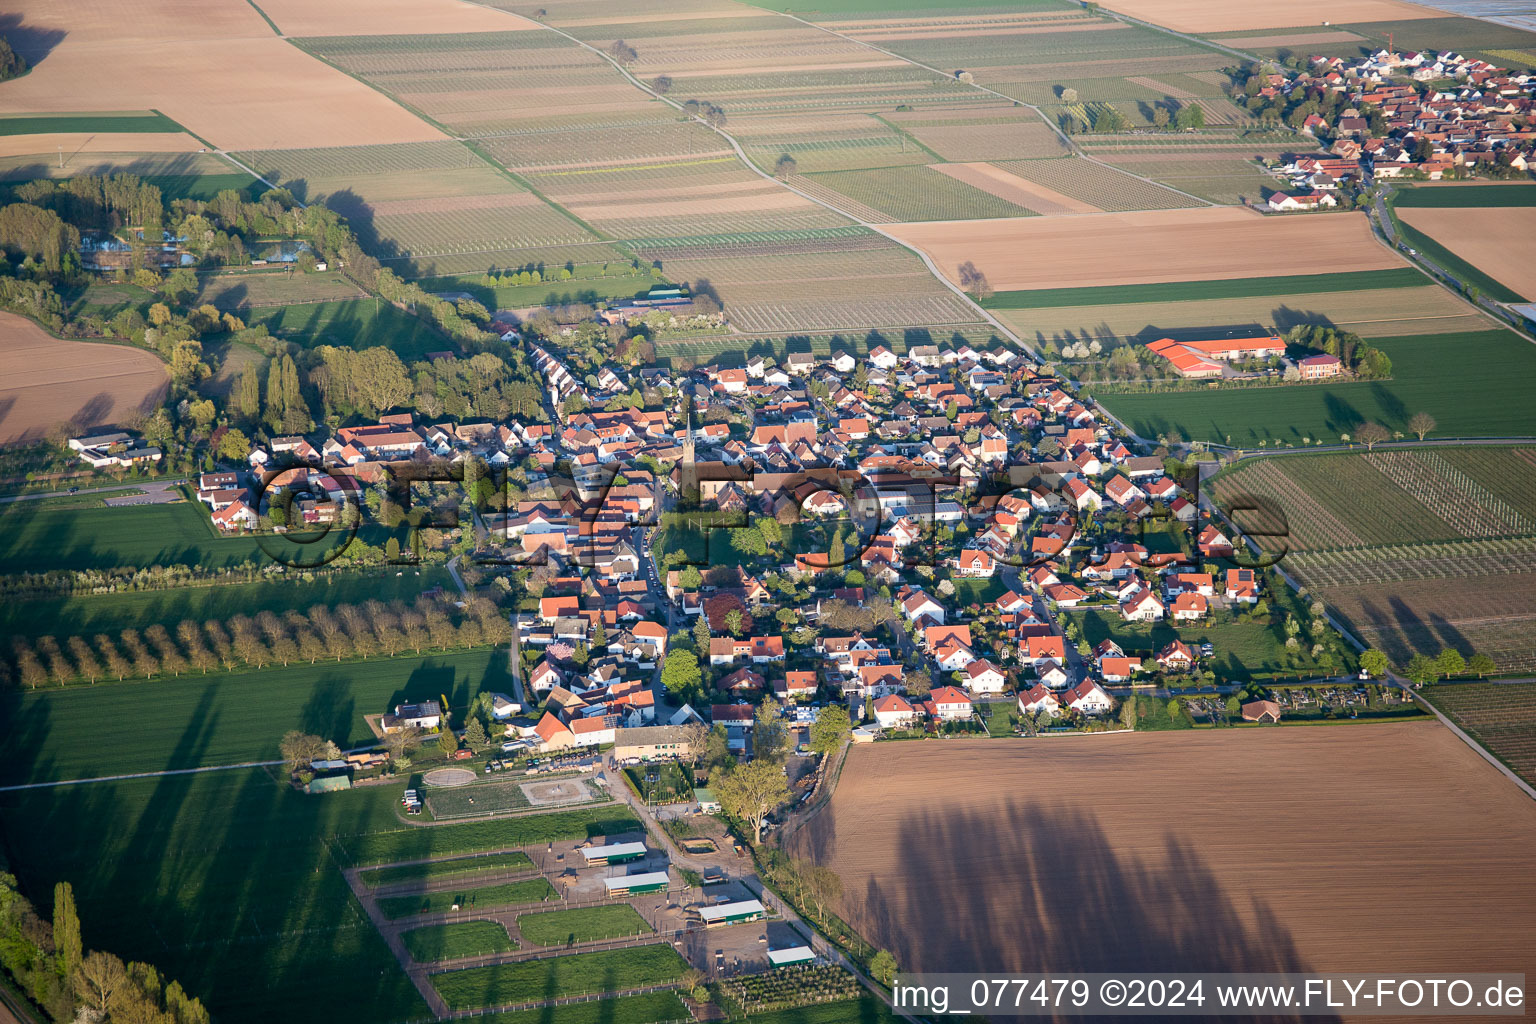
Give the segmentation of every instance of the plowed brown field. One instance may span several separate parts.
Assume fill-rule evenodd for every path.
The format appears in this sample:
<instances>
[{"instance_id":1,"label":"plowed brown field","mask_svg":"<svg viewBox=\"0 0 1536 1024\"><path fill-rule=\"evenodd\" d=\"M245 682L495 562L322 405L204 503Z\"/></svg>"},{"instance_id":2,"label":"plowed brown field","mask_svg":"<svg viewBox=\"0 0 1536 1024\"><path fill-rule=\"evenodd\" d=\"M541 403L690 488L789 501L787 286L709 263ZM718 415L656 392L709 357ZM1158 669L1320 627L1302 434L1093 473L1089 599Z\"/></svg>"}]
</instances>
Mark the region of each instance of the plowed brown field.
<instances>
[{"instance_id":1,"label":"plowed brown field","mask_svg":"<svg viewBox=\"0 0 1536 1024\"><path fill-rule=\"evenodd\" d=\"M49 0L14 0L6 10L36 34L56 33L58 41L26 76L7 83L0 95L0 113L100 111L104 109L157 109L219 147L231 150L425 141L444 137L436 129L366 85L312 57L277 36L246 0L74 0L66 5ZM110 84L103 83L103 69L110 69Z\"/></svg>"},{"instance_id":2,"label":"plowed brown field","mask_svg":"<svg viewBox=\"0 0 1536 1024\"><path fill-rule=\"evenodd\" d=\"M1395 0L1209 0L1110 0L1104 7L1178 31L1200 34L1255 29L1310 26L1445 17L1444 12Z\"/></svg>"},{"instance_id":3,"label":"plowed brown field","mask_svg":"<svg viewBox=\"0 0 1536 1024\"><path fill-rule=\"evenodd\" d=\"M456 0L328 0L318 3L313 0L258 0L259 8L288 36L424 34L514 31L537 28L535 24L514 14Z\"/></svg>"},{"instance_id":4,"label":"plowed brown field","mask_svg":"<svg viewBox=\"0 0 1536 1024\"><path fill-rule=\"evenodd\" d=\"M1027 741L980 740L875 744L853 748L831 803L789 840L794 853L834 867L843 878L843 914L871 943L891 949L904 969L940 971L1410 971L1471 970L1536 972L1536 951L1525 938L1536 915L1536 889L1525 883L1536 868L1536 804L1447 730L1432 721L1394 724L1050 737Z\"/></svg>"},{"instance_id":5,"label":"plowed brown field","mask_svg":"<svg viewBox=\"0 0 1536 1024\"><path fill-rule=\"evenodd\" d=\"M986 275L994 289L1032 289L1295 275L1402 267L1403 261L1373 238L1363 213L1267 217L1241 208L1209 207L1059 218L1034 218L895 224L886 230L929 254L942 271L957 281L958 264L972 260Z\"/></svg>"},{"instance_id":6,"label":"plowed brown field","mask_svg":"<svg viewBox=\"0 0 1536 1024\"><path fill-rule=\"evenodd\" d=\"M1480 207L1476 208L1404 208L1397 213L1405 223L1427 234L1455 254L1529 300L1536 300L1536 260L1531 259L1531 239L1536 236L1536 207Z\"/></svg>"},{"instance_id":7,"label":"plowed brown field","mask_svg":"<svg viewBox=\"0 0 1536 1024\"><path fill-rule=\"evenodd\" d=\"M0 312L0 443L43 437L56 425L71 421L81 429L118 424L155 404L168 383L163 364L150 352L125 346L94 344L55 339L31 321L14 314Z\"/></svg>"}]
</instances>

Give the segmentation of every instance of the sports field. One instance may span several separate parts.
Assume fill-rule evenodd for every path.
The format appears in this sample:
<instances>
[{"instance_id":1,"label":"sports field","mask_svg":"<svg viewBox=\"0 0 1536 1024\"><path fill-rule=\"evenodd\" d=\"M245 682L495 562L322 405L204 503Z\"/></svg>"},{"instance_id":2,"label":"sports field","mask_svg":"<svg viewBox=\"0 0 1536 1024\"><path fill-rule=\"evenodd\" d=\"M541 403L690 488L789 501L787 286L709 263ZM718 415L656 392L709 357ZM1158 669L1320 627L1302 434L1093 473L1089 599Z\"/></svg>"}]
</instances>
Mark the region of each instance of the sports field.
<instances>
[{"instance_id":1,"label":"sports field","mask_svg":"<svg viewBox=\"0 0 1536 1024\"><path fill-rule=\"evenodd\" d=\"M29 692L9 690L0 694L0 743L24 755L7 757L0 766L0 785L276 760L279 741L286 730L297 729L325 736L345 748L374 740L362 716L387 712L396 703L447 696L453 705L465 706L480 689L509 690L505 650L486 649L310 665L306 663L204 677L197 675ZM102 722L133 722L132 728L102 728Z\"/></svg>"},{"instance_id":2,"label":"sports field","mask_svg":"<svg viewBox=\"0 0 1536 1024\"><path fill-rule=\"evenodd\" d=\"M1492 970L1532 972L1536 954L1521 938L1536 907L1536 892L1507 884L1536 868L1536 806L1448 730L1423 721L1334 727L1204 730L1101 736L1044 737L1024 744L983 740L877 744L852 750L829 808L794 837L795 852L835 868L844 881L839 913L873 943L891 950L906 970L1174 970L1179 963L1201 962L1213 970L1446 971L1472 957ZM1255 885L1327 865L1327 900L1306 885ZM935 778L944 777L950 797L938 804L905 783ZM1447 862L1480 864L1452 888L1438 883ZM1246 799L1171 798L1170 794L1206 792L1217 775L1223 793L1246 794ZM1063 793L1112 787L1118 799L1087 804ZM1382 798L1412 779L1412 800Z\"/></svg>"},{"instance_id":3,"label":"sports field","mask_svg":"<svg viewBox=\"0 0 1536 1024\"><path fill-rule=\"evenodd\" d=\"M688 967L686 961L669 945L659 943L611 951L569 955L545 960L495 965L431 975L431 982L451 1009L459 1010L522 1003L535 998L552 999L566 996L612 992L676 981Z\"/></svg>"},{"instance_id":4,"label":"sports field","mask_svg":"<svg viewBox=\"0 0 1536 1024\"><path fill-rule=\"evenodd\" d=\"M628 903L545 912L521 914L517 919L517 931L527 942L544 946L559 946L582 942L647 934L655 930Z\"/></svg>"},{"instance_id":5,"label":"sports field","mask_svg":"<svg viewBox=\"0 0 1536 1024\"><path fill-rule=\"evenodd\" d=\"M1306 439L1331 443L1369 419L1392 430L1407 430L1407 421L1415 412L1427 412L1438 421L1437 437L1536 437L1536 411L1524 399L1525 383L1536 371L1536 347L1506 330L1471 333L1372 339L1393 361L1393 376L1386 381L1143 394L1106 394L1101 397L1107 408L1145 438L1176 429L1183 437L1253 447L1260 442L1300 444Z\"/></svg>"},{"instance_id":6,"label":"sports field","mask_svg":"<svg viewBox=\"0 0 1536 1024\"><path fill-rule=\"evenodd\" d=\"M427 925L404 932L401 937L412 958L419 963L430 963L472 956L509 952L517 948L517 943L511 940L504 925L493 921L470 921L456 923Z\"/></svg>"},{"instance_id":7,"label":"sports field","mask_svg":"<svg viewBox=\"0 0 1536 1024\"><path fill-rule=\"evenodd\" d=\"M531 879L474 888L454 888L418 894L380 898L377 903L387 917L394 918L406 917L420 914L448 912L456 905L463 909L490 910L495 908L558 900L558 895L547 879L541 877ZM509 857L514 855L493 855L476 859L489 861L495 857Z\"/></svg>"}]
</instances>

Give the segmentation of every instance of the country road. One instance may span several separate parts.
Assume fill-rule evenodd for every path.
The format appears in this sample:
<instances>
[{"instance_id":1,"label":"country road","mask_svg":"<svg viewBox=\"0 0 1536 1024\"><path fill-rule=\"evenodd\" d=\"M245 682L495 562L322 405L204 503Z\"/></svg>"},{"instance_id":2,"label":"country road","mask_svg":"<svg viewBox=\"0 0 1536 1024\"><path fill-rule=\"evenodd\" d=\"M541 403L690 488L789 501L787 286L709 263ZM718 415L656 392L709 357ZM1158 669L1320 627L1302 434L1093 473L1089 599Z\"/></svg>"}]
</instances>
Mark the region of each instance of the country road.
<instances>
[{"instance_id":1,"label":"country road","mask_svg":"<svg viewBox=\"0 0 1536 1024\"><path fill-rule=\"evenodd\" d=\"M180 499L181 495L171 490L186 482L180 479L166 481L140 482L128 481L97 487L0 496L0 504L59 497L77 497L100 493L134 490L144 492L139 494L127 495L117 499L109 498L104 499L108 505L164 503Z\"/></svg>"}]
</instances>

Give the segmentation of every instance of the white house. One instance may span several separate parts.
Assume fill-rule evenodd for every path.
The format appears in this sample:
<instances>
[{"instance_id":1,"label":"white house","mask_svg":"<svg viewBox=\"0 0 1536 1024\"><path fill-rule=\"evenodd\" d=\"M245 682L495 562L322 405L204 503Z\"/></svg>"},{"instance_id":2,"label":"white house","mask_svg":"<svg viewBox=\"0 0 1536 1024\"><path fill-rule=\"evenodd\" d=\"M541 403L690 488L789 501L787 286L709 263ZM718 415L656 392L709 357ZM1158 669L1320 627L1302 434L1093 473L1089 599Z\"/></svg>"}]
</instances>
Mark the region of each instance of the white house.
<instances>
[{"instance_id":1,"label":"white house","mask_svg":"<svg viewBox=\"0 0 1536 1024\"><path fill-rule=\"evenodd\" d=\"M973 714L973 705L969 697L954 686L937 687L929 694L929 701L935 717L942 721L969 720Z\"/></svg>"},{"instance_id":2,"label":"white house","mask_svg":"<svg viewBox=\"0 0 1536 1024\"><path fill-rule=\"evenodd\" d=\"M917 712L911 703L898 694L888 694L873 702L874 717L882 729L904 728L911 725L916 718Z\"/></svg>"},{"instance_id":3,"label":"white house","mask_svg":"<svg viewBox=\"0 0 1536 1024\"><path fill-rule=\"evenodd\" d=\"M1005 675L999 667L984 659L978 659L967 666L965 670L967 688L973 693L982 694L994 694L1003 692L1006 681Z\"/></svg>"},{"instance_id":4,"label":"white house","mask_svg":"<svg viewBox=\"0 0 1536 1024\"><path fill-rule=\"evenodd\" d=\"M1140 587L1128 596L1120 606L1122 617L1127 621L1138 621L1149 622L1163 620L1165 613L1165 607L1163 601L1147 587Z\"/></svg>"},{"instance_id":5,"label":"white house","mask_svg":"<svg viewBox=\"0 0 1536 1024\"><path fill-rule=\"evenodd\" d=\"M1066 692L1063 696L1068 706L1084 714L1099 714L1109 711L1113 706L1113 700L1098 683L1090 679L1084 681Z\"/></svg>"},{"instance_id":6,"label":"white house","mask_svg":"<svg viewBox=\"0 0 1536 1024\"><path fill-rule=\"evenodd\" d=\"M1059 714L1061 707L1060 702L1055 694L1042 683L1027 691L1020 693L1017 701L1019 710L1023 713L1041 712L1054 717Z\"/></svg>"}]
</instances>

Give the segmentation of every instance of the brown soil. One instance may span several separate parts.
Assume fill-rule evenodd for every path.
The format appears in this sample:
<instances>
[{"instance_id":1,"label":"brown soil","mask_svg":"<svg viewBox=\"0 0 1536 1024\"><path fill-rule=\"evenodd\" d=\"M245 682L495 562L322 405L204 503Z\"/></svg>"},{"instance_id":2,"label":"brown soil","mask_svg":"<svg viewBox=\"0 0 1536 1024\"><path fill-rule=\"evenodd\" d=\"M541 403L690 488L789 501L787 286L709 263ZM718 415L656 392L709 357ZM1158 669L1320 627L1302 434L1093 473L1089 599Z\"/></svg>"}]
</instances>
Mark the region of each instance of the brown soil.
<instances>
[{"instance_id":1,"label":"brown soil","mask_svg":"<svg viewBox=\"0 0 1536 1024\"><path fill-rule=\"evenodd\" d=\"M1044 215L1103 212L1096 207L1010 173L986 163L932 164L933 169L979 189Z\"/></svg>"},{"instance_id":2,"label":"brown soil","mask_svg":"<svg viewBox=\"0 0 1536 1024\"><path fill-rule=\"evenodd\" d=\"M1458 256L1529 300L1536 300L1536 259L1531 258L1531 239L1536 236L1536 207L1484 208L1403 208L1398 215L1405 223L1424 232Z\"/></svg>"},{"instance_id":3,"label":"brown soil","mask_svg":"<svg viewBox=\"0 0 1536 1024\"><path fill-rule=\"evenodd\" d=\"M1200 0L1113 0L1105 6L1111 10L1179 31L1200 34L1270 28L1321 26L1325 22L1341 24L1443 17L1445 13L1395 0Z\"/></svg>"},{"instance_id":4,"label":"brown soil","mask_svg":"<svg viewBox=\"0 0 1536 1024\"><path fill-rule=\"evenodd\" d=\"M326 0L320 4L312 0L258 0L259 6L285 35L299 37L398 34L427 34L514 31L537 28L535 24L517 15L455 0Z\"/></svg>"},{"instance_id":5,"label":"brown soil","mask_svg":"<svg viewBox=\"0 0 1536 1024\"><path fill-rule=\"evenodd\" d=\"M168 385L164 366L153 353L121 345L94 344L55 339L31 321L11 313L0 313L0 443L40 438L62 423L73 423L81 429L120 424L155 406Z\"/></svg>"},{"instance_id":6,"label":"brown soil","mask_svg":"<svg viewBox=\"0 0 1536 1024\"><path fill-rule=\"evenodd\" d=\"M1266 216L1236 207L1207 208L1082 216L1068 219L1030 218L903 224L888 229L902 240L925 250L945 273L954 276L960 263L971 260L986 274L993 289L1029 289L1295 275L1401 267L1404 262L1373 238L1363 213L1290 216Z\"/></svg>"},{"instance_id":7,"label":"brown soil","mask_svg":"<svg viewBox=\"0 0 1536 1024\"><path fill-rule=\"evenodd\" d=\"M1536 889L1522 883L1536 867L1536 804L1446 729L1426 722L964 741L889 743L853 748L831 804L793 838L794 852L833 866L843 878L843 912L870 941L890 949L905 969L940 971L1441 971L1536 971L1536 949L1520 937L1536 917Z\"/></svg>"},{"instance_id":8,"label":"brown soil","mask_svg":"<svg viewBox=\"0 0 1536 1024\"><path fill-rule=\"evenodd\" d=\"M77 0L65 5L47 0L15 0L7 10L31 30L57 32L61 39L27 76L8 83L0 95L0 113L98 111L104 109L158 109L217 146L232 150L406 142L443 138L437 130L371 88L310 56L276 35L250 4L240 0ZM103 68L111 68L110 88L103 88Z\"/></svg>"}]
</instances>

